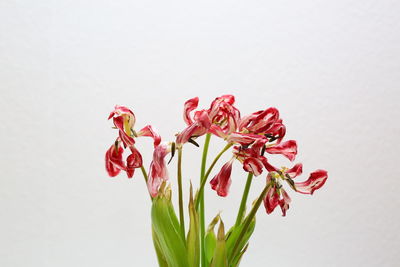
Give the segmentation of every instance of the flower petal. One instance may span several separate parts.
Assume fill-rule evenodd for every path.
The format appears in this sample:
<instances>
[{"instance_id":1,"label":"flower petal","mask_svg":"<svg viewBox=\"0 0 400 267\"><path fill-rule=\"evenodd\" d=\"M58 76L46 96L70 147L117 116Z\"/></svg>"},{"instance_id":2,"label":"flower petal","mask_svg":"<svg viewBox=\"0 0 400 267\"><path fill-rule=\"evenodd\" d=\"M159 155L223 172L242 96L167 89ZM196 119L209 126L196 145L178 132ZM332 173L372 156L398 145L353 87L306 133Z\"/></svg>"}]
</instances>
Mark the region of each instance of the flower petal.
<instances>
[{"instance_id":1,"label":"flower petal","mask_svg":"<svg viewBox=\"0 0 400 267\"><path fill-rule=\"evenodd\" d=\"M295 183L295 185L296 191L305 194L313 194L314 191L322 187L325 183L328 177L327 171L323 170L317 170L313 172L310 175L309 179L303 182L297 183Z\"/></svg>"},{"instance_id":2,"label":"flower petal","mask_svg":"<svg viewBox=\"0 0 400 267\"><path fill-rule=\"evenodd\" d=\"M161 137L160 136L154 129L151 125L148 125L143 128L136 134L139 136L143 136L152 137L154 141L154 147L158 146L159 145L161 141Z\"/></svg>"},{"instance_id":3,"label":"flower petal","mask_svg":"<svg viewBox=\"0 0 400 267\"><path fill-rule=\"evenodd\" d=\"M119 174L121 170L126 170L126 167L123 161L123 153L124 149L120 146L116 149L116 147L114 143L107 151L105 157L105 163L106 169L110 177L114 177Z\"/></svg>"},{"instance_id":4,"label":"flower petal","mask_svg":"<svg viewBox=\"0 0 400 267\"><path fill-rule=\"evenodd\" d=\"M183 116L184 120L189 127L193 122L191 117L190 116L190 112L195 109L196 109L198 105L199 99L198 97L194 97L194 98L187 100L184 105L184 111Z\"/></svg>"},{"instance_id":5,"label":"flower petal","mask_svg":"<svg viewBox=\"0 0 400 267\"><path fill-rule=\"evenodd\" d=\"M267 214L271 214L278 205L279 203L279 196L276 189L276 185L275 187L274 185L269 188L264 199L264 206L266 210Z\"/></svg>"},{"instance_id":6,"label":"flower petal","mask_svg":"<svg viewBox=\"0 0 400 267\"><path fill-rule=\"evenodd\" d=\"M293 179L298 176L302 174L302 165L303 164L299 163L295 165L290 169L288 169L285 173L292 179Z\"/></svg>"},{"instance_id":7,"label":"flower petal","mask_svg":"<svg viewBox=\"0 0 400 267\"><path fill-rule=\"evenodd\" d=\"M220 171L210 182L212 189L216 191L218 195L223 197L227 196L231 182L230 176L231 177L232 166L233 160L230 160L230 161L224 164Z\"/></svg>"},{"instance_id":8,"label":"flower petal","mask_svg":"<svg viewBox=\"0 0 400 267\"><path fill-rule=\"evenodd\" d=\"M156 147L153 153L153 159L150 165L149 175L148 180L147 186L150 193L152 197L157 196L158 190L160 186L164 180L168 180L168 172L166 166L165 158L170 152L170 146L164 143L162 143Z\"/></svg>"},{"instance_id":9,"label":"flower petal","mask_svg":"<svg viewBox=\"0 0 400 267\"><path fill-rule=\"evenodd\" d=\"M252 157L248 157L250 158L246 158L243 163L243 168L245 171L253 173L255 176L259 176L262 173L263 169L263 163L259 159Z\"/></svg>"},{"instance_id":10,"label":"flower petal","mask_svg":"<svg viewBox=\"0 0 400 267\"><path fill-rule=\"evenodd\" d=\"M266 148L266 152L270 153L271 154L281 154L288 158L292 162L295 158L297 154L297 144L295 140L290 140L285 142L284 142L274 146Z\"/></svg>"}]
</instances>

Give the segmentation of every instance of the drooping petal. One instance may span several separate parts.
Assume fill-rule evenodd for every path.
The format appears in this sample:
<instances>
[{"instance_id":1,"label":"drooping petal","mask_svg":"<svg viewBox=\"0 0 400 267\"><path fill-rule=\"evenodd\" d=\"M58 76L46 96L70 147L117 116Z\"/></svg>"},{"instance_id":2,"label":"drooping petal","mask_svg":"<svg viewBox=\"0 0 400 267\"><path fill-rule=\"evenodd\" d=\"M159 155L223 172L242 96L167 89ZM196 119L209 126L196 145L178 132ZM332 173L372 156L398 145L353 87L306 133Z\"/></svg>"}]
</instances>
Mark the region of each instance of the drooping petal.
<instances>
[{"instance_id":1,"label":"drooping petal","mask_svg":"<svg viewBox=\"0 0 400 267\"><path fill-rule=\"evenodd\" d=\"M302 174L302 165L303 164L299 163L295 165L291 168L285 171L286 174L292 179L293 179L298 176Z\"/></svg>"},{"instance_id":2,"label":"drooping petal","mask_svg":"<svg viewBox=\"0 0 400 267\"><path fill-rule=\"evenodd\" d=\"M132 152L127 158L127 168L126 170L128 178L132 178L134 173L135 169L138 168L142 167L143 161L142 162L142 157L140 153L136 148L132 147L131 148L131 152Z\"/></svg>"},{"instance_id":3,"label":"drooping petal","mask_svg":"<svg viewBox=\"0 0 400 267\"><path fill-rule=\"evenodd\" d=\"M288 158L291 161L295 160L295 158L297 154L297 144L295 140L290 140L276 145L275 146L266 148L266 152L267 152L271 154L281 154Z\"/></svg>"},{"instance_id":4,"label":"drooping petal","mask_svg":"<svg viewBox=\"0 0 400 267\"><path fill-rule=\"evenodd\" d=\"M170 146L164 143L162 143L156 147L153 153L153 159L150 165L149 175L148 180L147 186L150 193L152 197L157 196L159 188L163 181L168 179L168 171L167 171L165 158L170 152Z\"/></svg>"},{"instance_id":5,"label":"drooping petal","mask_svg":"<svg viewBox=\"0 0 400 267\"><path fill-rule=\"evenodd\" d=\"M196 114L195 117L195 122L186 128L180 133L177 136L176 141L177 145L181 145L189 141L190 138L193 138L201 136L207 133L211 125L211 123L207 113L205 110L204 110Z\"/></svg>"},{"instance_id":6,"label":"drooping petal","mask_svg":"<svg viewBox=\"0 0 400 267\"><path fill-rule=\"evenodd\" d=\"M127 168L126 167L123 161L123 153L124 149L120 146L119 145L117 149L115 144L113 144L107 151L105 155L105 163L106 169L110 177L114 177L119 174L121 170L125 170Z\"/></svg>"},{"instance_id":7,"label":"drooping petal","mask_svg":"<svg viewBox=\"0 0 400 267\"><path fill-rule=\"evenodd\" d=\"M250 157L248 158L246 158L243 163L243 168L245 171L253 173L255 176L259 176L262 173L263 169L263 163L258 158Z\"/></svg>"},{"instance_id":8,"label":"drooping petal","mask_svg":"<svg viewBox=\"0 0 400 267\"><path fill-rule=\"evenodd\" d=\"M279 203L279 196L277 192L276 187L275 185L271 185L268 190L264 199L264 206L266 210L267 214L271 214L278 205Z\"/></svg>"},{"instance_id":9,"label":"drooping petal","mask_svg":"<svg viewBox=\"0 0 400 267\"><path fill-rule=\"evenodd\" d=\"M231 175L232 167L233 160L228 161L230 162L225 163L218 174L210 181L211 187L212 189L216 191L218 195L224 197L228 195L229 189L231 182L231 178L230 180Z\"/></svg>"},{"instance_id":10,"label":"drooping petal","mask_svg":"<svg viewBox=\"0 0 400 267\"><path fill-rule=\"evenodd\" d=\"M193 122L193 121L190 115L190 112L197 108L199 100L199 98L198 97L194 97L194 98L187 100L184 105L184 111L183 116L184 120L189 127Z\"/></svg>"},{"instance_id":11,"label":"drooping petal","mask_svg":"<svg viewBox=\"0 0 400 267\"><path fill-rule=\"evenodd\" d=\"M282 187L281 192L282 197L279 201L279 204L281 208L282 212L282 216L286 216L286 213L289 208L289 205L291 201L291 199L285 190Z\"/></svg>"},{"instance_id":12,"label":"drooping petal","mask_svg":"<svg viewBox=\"0 0 400 267\"><path fill-rule=\"evenodd\" d=\"M137 134L138 138L139 136L143 136L152 137L154 142L154 147L158 146L159 145L161 141L161 137L160 136L154 129L151 125L147 125L138 132Z\"/></svg>"},{"instance_id":13,"label":"drooping petal","mask_svg":"<svg viewBox=\"0 0 400 267\"><path fill-rule=\"evenodd\" d=\"M264 157L261 158L261 159L264 166L267 170L269 172L277 172L278 170L278 168L270 164L266 158Z\"/></svg>"},{"instance_id":14,"label":"drooping petal","mask_svg":"<svg viewBox=\"0 0 400 267\"><path fill-rule=\"evenodd\" d=\"M316 170L310 174L310 176L307 181L296 183L295 184L296 191L305 194L313 194L314 191L322 187L325 183L328 177L327 171L323 170Z\"/></svg>"},{"instance_id":15,"label":"drooping petal","mask_svg":"<svg viewBox=\"0 0 400 267\"><path fill-rule=\"evenodd\" d=\"M133 128L134 125L136 120L135 117L134 113L129 109L127 107L123 106L116 105L114 108L114 109L110 114L108 118L109 119L110 119L115 116L119 116L123 115L126 116L129 122L131 128Z\"/></svg>"}]
</instances>

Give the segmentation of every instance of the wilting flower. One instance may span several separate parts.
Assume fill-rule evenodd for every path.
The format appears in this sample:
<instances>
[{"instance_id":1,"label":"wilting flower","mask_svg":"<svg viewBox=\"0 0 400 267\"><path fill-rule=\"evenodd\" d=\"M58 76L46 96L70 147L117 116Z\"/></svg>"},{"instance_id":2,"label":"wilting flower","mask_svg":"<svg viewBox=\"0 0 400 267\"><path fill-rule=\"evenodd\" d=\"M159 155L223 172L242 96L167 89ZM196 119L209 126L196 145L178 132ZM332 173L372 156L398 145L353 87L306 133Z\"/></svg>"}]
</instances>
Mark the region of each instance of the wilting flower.
<instances>
[{"instance_id":1,"label":"wilting flower","mask_svg":"<svg viewBox=\"0 0 400 267\"><path fill-rule=\"evenodd\" d=\"M135 142L134 138L144 136L152 137L154 141L154 146L156 146L161 142L161 138L153 128L152 126L148 125L136 133L134 130L136 119L134 113L129 109L123 106L116 105L114 109L109 115L108 119L112 118L115 126L119 132L119 136L112 147L107 151L105 159L106 161L106 170L111 177L118 175L121 170L126 171L128 178L133 177L135 169L142 167L142 156L135 146ZM125 148L129 148L131 154L126 159L126 163L124 162L123 157L124 148L121 146L121 142Z\"/></svg>"},{"instance_id":2,"label":"wilting flower","mask_svg":"<svg viewBox=\"0 0 400 267\"><path fill-rule=\"evenodd\" d=\"M216 191L218 195L223 197L227 196L231 182L231 176L233 159L228 162L224 164L220 171L210 182L212 189Z\"/></svg>"},{"instance_id":3,"label":"wilting flower","mask_svg":"<svg viewBox=\"0 0 400 267\"><path fill-rule=\"evenodd\" d=\"M206 110L199 110L195 112L193 116L191 116L191 112L197 108L199 99L196 97L185 101L183 117L188 127L178 134L176 141L177 145L179 146L191 140L207 133L211 133L222 138L226 139L229 135L237 130L240 117L240 113L238 109L233 106L235 100L233 95L225 95L216 98L211 104L210 108Z\"/></svg>"},{"instance_id":4,"label":"wilting flower","mask_svg":"<svg viewBox=\"0 0 400 267\"><path fill-rule=\"evenodd\" d=\"M289 196L282 186L281 182L286 181L292 189L298 192L305 194L312 194L316 190L322 187L325 183L328 177L326 170L318 170L311 173L309 179L303 182L298 183L293 181L294 178L302 173L302 164L295 164L291 169L283 168L277 171L273 171L268 174L267 179L268 190L264 199L264 205L267 213L269 214L273 212L275 208L279 205L281 208L283 216L285 216L290 204L291 200Z\"/></svg>"},{"instance_id":5,"label":"wilting flower","mask_svg":"<svg viewBox=\"0 0 400 267\"><path fill-rule=\"evenodd\" d=\"M158 196L157 195L160 187L163 181L168 180L168 174L165 157L170 153L172 148L170 144L162 143L156 147L153 153L153 159L150 165L149 175L147 183L148 189L152 197Z\"/></svg>"}]
</instances>

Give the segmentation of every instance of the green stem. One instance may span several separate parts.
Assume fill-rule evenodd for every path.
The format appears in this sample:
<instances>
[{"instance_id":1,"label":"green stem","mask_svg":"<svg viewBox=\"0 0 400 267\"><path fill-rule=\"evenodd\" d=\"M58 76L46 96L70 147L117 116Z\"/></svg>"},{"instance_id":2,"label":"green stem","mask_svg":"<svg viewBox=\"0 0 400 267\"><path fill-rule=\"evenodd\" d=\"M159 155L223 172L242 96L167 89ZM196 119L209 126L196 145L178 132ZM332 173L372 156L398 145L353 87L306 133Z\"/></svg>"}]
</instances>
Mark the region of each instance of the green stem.
<instances>
[{"instance_id":1,"label":"green stem","mask_svg":"<svg viewBox=\"0 0 400 267\"><path fill-rule=\"evenodd\" d=\"M243 219L243 216L246 208L246 204L248 197L249 191L251 186L253 175L253 173L249 172L244 190L240 206L237 217L235 225L236 227L239 226Z\"/></svg>"},{"instance_id":2,"label":"green stem","mask_svg":"<svg viewBox=\"0 0 400 267\"><path fill-rule=\"evenodd\" d=\"M249 226L251 222L255 216L264 198L266 193L270 186L269 182L264 188L253 207L252 208L248 216L244 221L244 225L240 233L230 256L229 261L230 263L233 259L234 255L236 255L237 251L239 248L240 243L241 243L244 236L247 231Z\"/></svg>"},{"instance_id":3,"label":"green stem","mask_svg":"<svg viewBox=\"0 0 400 267\"><path fill-rule=\"evenodd\" d=\"M178 149L178 171L177 175L178 183L179 205L179 213L180 223L181 233L183 240L187 240L185 238L185 227L184 220L183 203L182 184L182 147L181 147L179 148Z\"/></svg>"},{"instance_id":4,"label":"green stem","mask_svg":"<svg viewBox=\"0 0 400 267\"><path fill-rule=\"evenodd\" d=\"M142 165L140 168L142 172L144 179L146 183L146 187L147 187L148 177L148 175L144 167ZM149 194L151 201L153 201L153 197Z\"/></svg>"},{"instance_id":5,"label":"green stem","mask_svg":"<svg viewBox=\"0 0 400 267\"><path fill-rule=\"evenodd\" d=\"M200 236L201 262L201 266L204 267L206 266L205 251L204 243L205 231L205 220L204 199L204 192L203 190L199 196L198 196L200 204L199 216L200 222ZM208 133L205 138L201 166L200 182L201 184L203 180L205 175L205 171L207 158L208 150L211 137L211 133Z\"/></svg>"},{"instance_id":6,"label":"green stem","mask_svg":"<svg viewBox=\"0 0 400 267\"><path fill-rule=\"evenodd\" d=\"M224 152L225 152L233 145L232 143L228 143L216 157L211 164L204 176L204 177L201 182L198 195L199 196L203 193L205 184L210 173L217 162ZM198 210L200 201L200 199L201 198L197 197L195 202L195 206L196 210Z\"/></svg>"}]
</instances>

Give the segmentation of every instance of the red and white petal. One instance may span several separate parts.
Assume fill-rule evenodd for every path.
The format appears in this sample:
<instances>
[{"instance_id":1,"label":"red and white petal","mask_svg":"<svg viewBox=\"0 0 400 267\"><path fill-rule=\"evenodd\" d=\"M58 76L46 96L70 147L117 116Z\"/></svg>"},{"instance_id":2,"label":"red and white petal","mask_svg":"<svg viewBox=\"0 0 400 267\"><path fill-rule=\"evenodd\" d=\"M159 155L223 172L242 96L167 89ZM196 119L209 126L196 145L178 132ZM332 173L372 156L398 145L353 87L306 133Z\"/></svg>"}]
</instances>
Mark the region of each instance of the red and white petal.
<instances>
[{"instance_id":1,"label":"red and white petal","mask_svg":"<svg viewBox=\"0 0 400 267\"><path fill-rule=\"evenodd\" d=\"M281 192L282 197L279 201L279 204L281 208L282 212L282 216L286 216L286 213L289 208L289 205L291 201L291 199L285 190L282 187Z\"/></svg>"},{"instance_id":2,"label":"red and white petal","mask_svg":"<svg viewBox=\"0 0 400 267\"><path fill-rule=\"evenodd\" d=\"M297 144L295 140L290 140L276 145L275 146L266 148L266 152L267 152L271 154L281 154L288 158L291 161L295 160L295 158L297 154Z\"/></svg>"},{"instance_id":3,"label":"red and white petal","mask_svg":"<svg viewBox=\"0 0 400 267\"><path fill-rule=\"evenodd\" d=\"M327 171L323 170L318 170L311 173L309 179L303 182L297 183L295 183L295 185L296 191L305 194L313 194L314 191L322 187L325 183L328 177Z\"/></svg>"},{"instance_id":4,"label":"red and white petal","mask_svg":"<svg viewBox=\"0 0 400 267\"><path fill-rule=\"evenodd\" d=\"M181 145L187 142L188 142L189 138L202 136L208 132L211 125L211 124L210 120L206 111L203 111L199 113L196 112L198 116L195 116L196 121L185 129L180 133L177 136L176 141L177 145Z\"/></svg>"},{"instance_id":5,"label":"red and white petal","mask_svg":"<svg viewBox=\"0 0 400 267\"><path fill-rule=\"evenodd\" d=\"M272 165L268 162L267 158L263 157L261 157L261 160L264 166L267 170L269 172L277 172L279 169L276 167Z\"/></svg>"},{"instance_id":6,"label":"red and white petal","mask_svg":"<svg viewBox=\"0 0 400 267\"><path fill-rule=\"evenodd\" d=\"M114 144L107 150L105 157L105 163L106 169L110 177L114 177L119 174L121 170L126 170L126 167L123 161L123 153L124 149L118 145L118 149Z\"/></svg>"},{"instance_id":7,"label":"red and white petal","mask_svg":"<svg viewBox=\"0 0 400 267\"><path fill-rule=\"evenodd\" d=\"M193 122L193 121L190 115L190 112L197 108L199 100L199 98L197 97L190 99L185 102L184 107L184 111L183 116L184 120L188 126L192 124Z\"/></svg>"},{"instance_id":8,"label":"red and white petal","mask_svg":"<svg viewBox=\"0 0 400 267\"><path fill-rule=\"evenodd\" d=\"M276 190L276 187L274 186L270 186L263 201L264 202L264 206L266 210L267 214L271 214L278 205L279 203L279 196Z\"/></svg>"},{"instance_id":9,"label":"red and white petal","mask_svg":"<svg viewBox=\"0 0 400 267\"><path fill-rule=\"evenodd\" d=\"M253 173L255 176L259 176L262 173L263 169L263 164L259 159L252 157L248 157L250 158L246 158L243 163L243 168L245 171Z\"/></svg>"},{"instance_id":10,"label":"red and white petal","mask_svg":"<svg viewBox=\"0 0 400 267\"><path fill-rule=\"evenodd\" d=\"M242 145L249 145L256 141L257 140L261 139L265 139L265 137L261 135L252 134L248 134L235 132L231 134L230 134L227 140L228 142L233 143L238 143Z\"/></svg>"},{"instance_id":11,"label":"red and white petal","mask_svg":"<svg viewBox=\"0 0 400 267\"><path fill-rule=\"evenodd\" d=\"M131 150L132 154L127 157L127 167L126 171L128 176L128 178L132 178L134 173L134 171L137 167L138 168L142 167L143 163L141 154L140 153L136 148L132 147L131 146Z\"/></svg>"},{"instance_id":12,"label":"red and white petal","mask_svg":"<svg viewBox=\"0 0 400 267\"><path fill-rule=\"evenodd\" d=\"M137 133L138 137L143 136L152 137L154 142L154 147L158 146L159 145L161 141L161 137L160 136L154 129L151 125L148 125L143 128Z\"/></svg>"},{"instance_id":13,"label":"red and white petal","mask_svg":"<svg viewBox=\"0 0 400 267\"><path fill-rule=\"evenodd\" d=\"M302 174L302 169L303 165L300 163L299 163L295 165L291 168L285 171L286 174L289 175L290 178L293 179L298 176Z\"/></svg>"},{"instance_id":14,"label":"red and white petal","mask_svg":"<svg viewBox=\"0 0 400 267\"><path fill-rule=\"evenodd\" d=\"M229 190L231 182L231 178L230 180L232 170L232 166L233 160L228 161L230 162L225 163L218 174L210 181L211 187L212 189L216 191L218 195L224 197L228 195Z\"/></svg>"}]
</instances>

